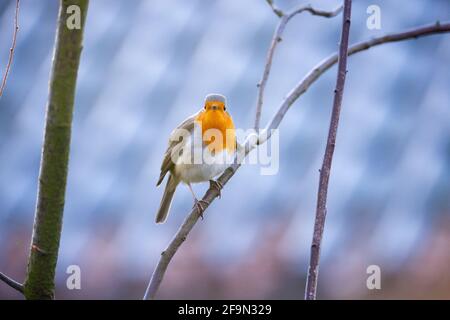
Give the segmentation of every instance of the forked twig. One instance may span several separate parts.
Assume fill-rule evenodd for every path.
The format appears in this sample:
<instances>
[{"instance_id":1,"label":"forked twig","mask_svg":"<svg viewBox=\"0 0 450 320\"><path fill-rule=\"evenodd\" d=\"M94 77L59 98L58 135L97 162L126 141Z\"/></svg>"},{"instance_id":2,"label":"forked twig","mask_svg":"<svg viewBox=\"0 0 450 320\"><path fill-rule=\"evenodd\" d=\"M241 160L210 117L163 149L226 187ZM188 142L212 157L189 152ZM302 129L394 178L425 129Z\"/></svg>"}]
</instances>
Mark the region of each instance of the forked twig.
<instances>
[{"instance_id":1,"label":"forked twig","mask_svg":"<svg viewBox=\"0 0 450 320\"><path fill-rule=\"evenodd\" d=\"M256 105L255 123L254 126L255 130L259 129L263 103L264 93L269 76L272 64L274 53L279 42L281 42L283 33L287 24L294 16L303 12L309 12L314 15L330 18L339 14L342 10L342 5L331 11L320 10L312 8L311 5L304 5L296 7L286 14L274 6L273 1L267 0L267 1L277 15L281 18L279 23L275 30L267 55L265 66L263 73L262 78L258 84L258 93Z\"/></svg>"}]
</instances>

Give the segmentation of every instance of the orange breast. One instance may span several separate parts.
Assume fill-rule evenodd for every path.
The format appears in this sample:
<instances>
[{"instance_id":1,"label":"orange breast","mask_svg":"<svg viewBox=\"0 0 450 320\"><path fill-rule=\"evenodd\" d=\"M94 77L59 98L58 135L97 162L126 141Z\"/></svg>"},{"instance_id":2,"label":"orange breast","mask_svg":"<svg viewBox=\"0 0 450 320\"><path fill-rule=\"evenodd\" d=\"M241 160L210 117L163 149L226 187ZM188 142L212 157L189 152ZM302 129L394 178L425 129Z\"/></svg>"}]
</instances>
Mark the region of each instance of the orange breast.
<instances>
[{"instance_id":1,"label":"orange breast","mask_svg":"<svg viewBox=\"0 0 450 320\"><path fill-rule=\"evenodd\" d=\"M196 121L200 126L201 124L203 141L208 147L210 151L221 152L225 148L231 153L235 151L236 145L235 128L231 116L226 112L222 110L207 110L202 112L196 117Z\"/></svg>"}]
</instances>

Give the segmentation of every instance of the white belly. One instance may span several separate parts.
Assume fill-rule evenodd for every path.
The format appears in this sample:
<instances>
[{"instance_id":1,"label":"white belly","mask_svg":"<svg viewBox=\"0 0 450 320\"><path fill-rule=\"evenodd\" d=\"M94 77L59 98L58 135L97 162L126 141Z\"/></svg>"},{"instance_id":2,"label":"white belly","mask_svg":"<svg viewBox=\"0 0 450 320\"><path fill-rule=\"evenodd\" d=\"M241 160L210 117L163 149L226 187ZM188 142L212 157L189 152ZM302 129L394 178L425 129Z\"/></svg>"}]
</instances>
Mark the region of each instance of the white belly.
<instances>
[{"instance_id":1,"label":"white belly","mask_svg":"<svg viewBox=\"0 0 450 320\"><path fill-rule=\"evenodd\" d=\"M188 143L182 155L177 160L175 164L175 176L181 181L187 184L190 183L195 183L207 181L213 179L222 173L233 163L234 157L234 153L229 153L226 149L213 155L209 152L208 148L204 148L201 146L196 146L192 147L191 143Z\"/></svg>"}]
</instances>

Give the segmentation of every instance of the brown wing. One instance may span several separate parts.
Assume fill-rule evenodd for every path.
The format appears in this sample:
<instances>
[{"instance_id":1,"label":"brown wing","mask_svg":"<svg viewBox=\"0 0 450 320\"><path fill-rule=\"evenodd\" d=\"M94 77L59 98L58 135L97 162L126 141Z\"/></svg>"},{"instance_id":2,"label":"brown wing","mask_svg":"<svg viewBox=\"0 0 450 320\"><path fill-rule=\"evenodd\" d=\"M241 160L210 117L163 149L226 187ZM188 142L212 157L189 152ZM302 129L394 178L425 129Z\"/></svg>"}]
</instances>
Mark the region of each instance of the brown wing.
<instances>
[{"instance_id":1,"label":"brown wing","mask_svg":"<svg viewBox=\"0 0 450 320\"><path fill-rule=\"evenodd\" d=\"M179 151L184 145L187 142L186 139L182 139L182 138L177 130L183 129L188 131L188 132L192 133L194 129L195 120L199 113L197 113L187 118L185 121L184 121L175 129L172 132L169 139L168 146L164 155L163 161L161 165L161 171L159 179L156 186L160 185L165 176L169 171L173 169L174 165L172 158L172 154L179 155Z\"/></svg>"}]
</instances>

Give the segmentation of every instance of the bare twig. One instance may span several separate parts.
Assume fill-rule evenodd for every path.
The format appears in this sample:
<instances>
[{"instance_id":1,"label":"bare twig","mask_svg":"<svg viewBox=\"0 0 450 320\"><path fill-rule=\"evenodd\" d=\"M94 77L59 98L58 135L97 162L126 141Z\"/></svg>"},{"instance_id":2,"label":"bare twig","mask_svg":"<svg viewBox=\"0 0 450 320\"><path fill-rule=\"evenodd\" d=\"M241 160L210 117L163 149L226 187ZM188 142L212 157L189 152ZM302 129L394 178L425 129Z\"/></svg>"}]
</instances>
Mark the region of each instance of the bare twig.
<instances>
[{"instance_id":1,"label":"bare twig","mask_svg":"<svg viewBox=\"0 0 450 320\"><path fill-rule=\"evenodd\" d=\"M318 9L314 9L311 5L303 5L291 11L290 13L286 14L286 16L290 19L297 14L302 12L307 11L313 15L318 16L329 18L334 17L340 13L342 11L343 7L342 5L338 6L338 7L331 11L322 10Z\"/></svg>"},{"instance_id":2,"label":"bare twig","mask_svg":"<svg viewBox=\"0 0 450 320\"><path fill-rule=\"evenodd\" d=\"M281 18L284 14L282 10L277 7L274 3L273 0L266 0L266 1L269 5L273 11L277 16Z\"/></svg>"},{"instance_id":3,"label":"bare twig","mask_svg":"<svg viewBox=\"0 0 450 320\"><path fill-rule=\"evenodd\" d=\"M254 129L259 130L265 88L268 80L272 64L274 53L278 44L282 39L282 35L289 20L296 15L306 11L314 15L330 18L335 16L342 11L342 5L332 11L325 11L312 8L311 5L303 5L295 8L286 14L274 7L273 1L267 0L267 1L274 11L280 13L280 21L275 31L267 54L265 67L263 73L262 79L258 84L258 95L256 105L256 111Z\"/></svg>"},{"instance_id":4,"label":"bare twig","mask_svg":"<svg viewBox=\"0 0 450 320\"><path fill-rule=\"evenodd\" d=\"M10 49L8 62L6 68L5 72L0 89L0 97L2 96L5 88L7 79L12 62L16 45L16 43L17 33L19 28L18 23L19 3L20 0L16 0L16 4L14 22L14 28L12 45Z\"/></svg>"},{"instance_id":5,"label":"bare twig","mask_svg":"<svg viewBox=\"0 0 450 320\"><path fill-rule=\"evenodd\" d=\"M11 287L16 290L23 294L23 285L18 282L17 282L11 278L0 272L0 280L4 282Z\"/></svg>"},{"instance_id":6,"label":"bare twig","mask_svg":"<svg viewBox=\"0 0 450 320\"><path fill-rule=\"evenodd\" d=\"M338 68L336 86L334 93L334 97L333 106L328 136L322 167L320 171L320 177L317 202L316 214L311 251L310 262L307 279L305 299L310 300L316 299L317 283L319 268L320 251L327 211L326 207L329 179L338 128L346 77L347 69L348 46L351 20L351 0L345 0L344 5L344 10L342 26L342 31L340 44L338 62Z\"/></svg>"},{"instance_id":7,"label":"bare twig","mask_svg":"<svg viewBox=\"0 0 450 320\"><path fill-rule=\"evenodd\" d=\"M181 245L185 240L199 218L200 214L195 207L187 217L166 249L162 253L159 261L144 295L144 299L154 299L157 291L161 283L167 268L172 258ZM226 184L240 166L240 164L236 161L233 165L228 168L217 180L222 186ZM202 198L205 202L204 209L205 211L213 201L219 196L219 192L218 188L210 187ZM250 152L246 150L245 152L245 156Z\"/></svg>"},{"instance_id":8,"label":"bare twig","mask_svg":"<svg viewBox=\"0 0 450 320\"><path fill-rule=\"evenodd\" d=\"M310 71L306 75L288 94L281 104L277 112L267 127L268 133L265 137L265 140L260 140L260 145L261 144L270 137L270 130L277 128L288 110L295 101L308 90L311 85L324 73L334 65L338 60L338 53L334 53L327 58L323 60ZM438 22L431 24L418 27L405 31L386 35L357 43L349 47L348 56L357 53L385 43L402 41L430 35L450 32L450 20L442 23Z\"/></svg>"},{"instance_id":9,"label":"bare twig","mask_svg":"<svg viewBox=\"0 0 450 320\"><path fill-rule=\"evenodd\" d=\"M335 53L321 62L308 73L289 93L280 105L277 112L256 141L261 144L270 139L272 130L277 129L289 109L292 105L320 76L334 65L338 59L338 54ZM162 253L146 291L144 299L153 299L161 283L167 268L174 255L185 240L199 218L199 214L196 210L192 210L183 223L169 244L166 250ZM442 23L437 23L416 28L406 31L387 35L360 42L350 47L347 55L351 55L366 50L372 47L386 43L406 40L434 34L450 32L450 21ZM240 167L240 163L235 161L218 179L222 186L226 184ZM205 194L202 199L208 201L210 205L219 195L217 188L210 187ZM258 145L248 137L242 156L243 158ZM204 206L206 211L208 206Z\"/></svg>"}]
</instances>

